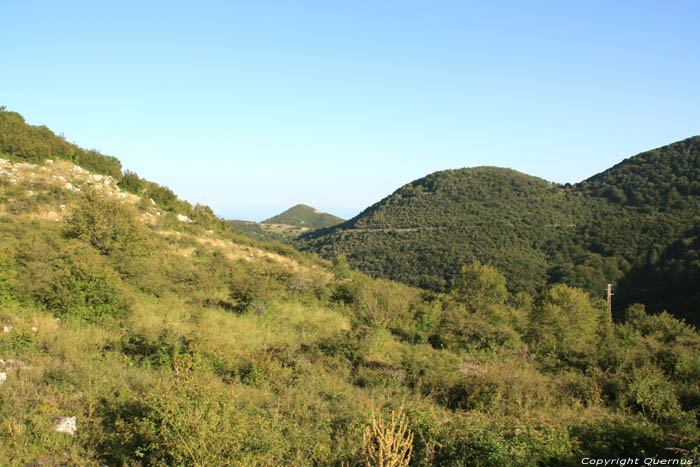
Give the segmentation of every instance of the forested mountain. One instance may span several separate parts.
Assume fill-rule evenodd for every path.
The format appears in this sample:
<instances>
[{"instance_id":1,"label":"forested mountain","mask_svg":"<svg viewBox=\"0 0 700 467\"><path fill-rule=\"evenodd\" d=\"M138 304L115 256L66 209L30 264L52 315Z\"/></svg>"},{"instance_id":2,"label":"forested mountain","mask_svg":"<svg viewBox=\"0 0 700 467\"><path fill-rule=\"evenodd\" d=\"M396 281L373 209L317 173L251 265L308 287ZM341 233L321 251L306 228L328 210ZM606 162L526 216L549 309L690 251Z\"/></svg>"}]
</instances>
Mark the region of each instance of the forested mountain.
<instances>
[{"instance_id":1,"label":"forested mountain","mask_svg":"<svg viewBox=\"0 0 700 467\"><path fill-rule=\"evenodd\" d=\"M695 137L629 158L608 170L574 186L561 186L506 169L483 167L437 172L406 185L352 219L335 227L305 234L299 240L300 247L330 257L345 255L350 264L376 277L386 277L433 290L445 290L462 265L477 260L496 267L506 275L511 292L535 293L548 284L562 282L582 288L601 296L607 283L613 283L617 291L616 312L632 303L643 302L656 312L666 309L697 323L700 317L694 305L699 293L693 286L684 290L683 298L670 301L671 293L649 294L648 271L657 270L672 244L686 237L700 218L700 137ZM683 255L694 256L691 242ZM692 268L693 260L677 259ZM652 289L663 287L657 283Z\"/></svg>"},{"instance_id":2,"label":"forested mountain","mask_svg":"<svg viewBox=\"0 0 700 467\"><path fill-rule=\"evenodd\" d=\"M695 204L700 194L700 135L673 144L645 152L625 160L609 169L586 180L577 185L578 189L585 193L606 198L616 204L641 208L656 208L660 210L673 210L682 209L686 206Z\"/></svg>"},{"instance_id":3,"label":"forested mountain","mask_svg":"<svg viewBox=\"0 0 700 467\"><path fill-rule=\"evenodd\" d=\"M7 465L300 465L386 466L377 459L393 459L395 466L580 466L581 459L640 458L700 462L700 334L668 314L649 315L639 305L628 308L622 320L610 321L603 301L562 283L528 295L508 293L514 288L496 268L477 262L462 266L440 294L352 271L341 257L331 263L277 243L256 242L233 231L206 207L190 205L165 188L127 172L95 173L86 165L119 162L97 153L86 160L51 148L63 139L0 113L0 119L14 119L13 126L0 126L0 452ZM422 184L445 197L498 191L496 180L510 179L508 201L493 202L516 224L550 232L533 224L539 217L556 227L545 242L565 244L562 233L577 228L563 223L591 210L597 199L510 171L485 168L470 172L470 188L459 187L462 171L450 172L448 179L426 177ZM698 224L662 250L649 272L686 286L698 279ZM563 212L530 206L529 197L568 206ZM412 233L416 228L405 215L395 234ZM354 228L378 229L378 224L355 222ZM441 219L434 215L426 225L439 228ZM535 234L527 234L526 241L540 248ZM503 223L495 223L514 236L518 232Z\"/></svg>"},{"instance_id":4,"label":"forested mountain","mask_svg":"<svg viewBox=\"0 0 700 467\"><path fill-rule=\"evenodd\" d=\"M688 281L697 276L698 262L697 226L700 222L700 137L696 136L664 147L645 152L627 159L613 167L576 185L573 189L589 197L596 197L606 202L579 231L575 240L588 251L608 257L630 265L624 276L619 279L616 301L618 311L635 302L644 303L651 311L658 312L665 310L686 318L690 322L700 325L700 310L697 306L700 296L697 282Z\"/></svg>"},{"instance_id":5,"label":"forested mountain","mask_svg":"<svg viewBox=\"0 0 700 467\"><path fill-rule=\"evenodd\" d=\"M391 278L432 290L444 290L461 266L478 260L496 267L505 273L514 291L533 291L546 284L548 268L546 246L571 233L576 227L575 222L591 209L582 197L551 183L510 170L490 167L437 172L408 184L347 222L333 228L310 233L302 237L305 247L327 256L345 254L350 263L375 276Z\"/></svg>"},{"instance_id":6,"label":"forested mountain","mask_svg":"<svg viewBox=\"0 0 700 467\"><path fill-rule=\"evenodd\" d=\"M280 224L306 228L311 229L315 229L333 226L343 222L343 219L327 213L322 212L312 207L302 204L298 204L287 210L262 222L264 224Z\"/></svg>"}]
</instances>

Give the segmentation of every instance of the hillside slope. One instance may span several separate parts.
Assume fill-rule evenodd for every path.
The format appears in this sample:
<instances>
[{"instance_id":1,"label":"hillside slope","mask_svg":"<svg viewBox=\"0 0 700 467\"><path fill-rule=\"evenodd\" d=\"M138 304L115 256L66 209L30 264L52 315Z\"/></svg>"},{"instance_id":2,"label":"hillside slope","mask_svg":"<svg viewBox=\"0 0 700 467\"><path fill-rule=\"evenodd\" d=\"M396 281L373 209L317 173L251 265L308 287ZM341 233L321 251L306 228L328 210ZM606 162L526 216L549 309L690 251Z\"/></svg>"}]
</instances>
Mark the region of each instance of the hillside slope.
<instances>
[{"instance_id":1,"label":"hillside slope","mask_svg":"<svg viewBox=\"0 0 700 467\"><path fill-rule=\"evenodd\" d=\"M625 160L617 165L574 186L574 190L590 198L597 198L606 202L602 208L595 211L585 226L578 231L577 240L586 250L605 256L623 259L630 264L629 270L619 282L616 302L621 310L635 302L644 303L653 313L667 310L696 324L700 324L700 310L696 305L700 300L700 291L688 278L694 276L693 270L698 268L696 259L700 253L697 243L692 240L697 234L697 226L700 221L700 137L696 136L673 144L645 152Z\"/></svg>"},{"instance_id":2,"label":"hillside slope","mask_svg":"<svg viewBox=\"0 0 700 467\"><path fill-rule=\"evenodd\" d=\"M685 289L685 306L677 298L673 303L645 291L647 280L639 281L671 245L682 238L700 217L700 137L695 137L632 157L608 170L574 186L560 186L507 169L484 167L437 172L406 185L352 219L340 225L301 236L298 245L327 257L346 255L350 264L376 277L386 277L433 290L445 290L462 265L478 260L496 267L506 274L511 292L524 291L532 294L549 283L562 282L583 288L595 295L602 294L607 283L613 283L619 292L616 298L616 314L635 302L645 303L656 312L667 309L696 323L700 323L700 313L691 307L700 292Z\"/></svg>"},{"instance_id":3,"label":"hillside slope","mask_svg":"<svg viewBox=\"0 0 700 467\"><path fill-rule=\"evenodd\" d=\"M534 297L508 295L503 277L489 266L474 265L461 271L450 294L434 294L351 271L341 259L332 264L282 245L256 242L225 229L226 224L202 215L206 210L192 208L192 219L149 198L150 182L126 174L100 175L67 161L39 155L30 164L21 152L0 161L0 450L7 465L371 465L379 441L392 436L405 454L410 446L410 465L574 465L584 458L644 456L699 460L700 437L697 414L700 409L700 334L666 314L652 316L632 307L625 323L611 323L603 303L572 287L558 285Z\"/></svg>"},{"instance_id":4,"label":"hillside slope","mask_svg":"<svg viewBox=\"0 0 700 467\"><path fill-rule=\"evenodd\" d=\"M587 199L554 184L512 170L492 167L474 168L437 172L406 185L352 219L336 227L307 234L301 237L303 247L326 256L345 254L350 263L375 276L387 277L434 290L444 290L462 265L478 260L496 267L505 273L514 291L523 290L533 292L546 283L548 267L547 246L574 232L578 222L594 208Z\"/></svg>"}]
</instances>

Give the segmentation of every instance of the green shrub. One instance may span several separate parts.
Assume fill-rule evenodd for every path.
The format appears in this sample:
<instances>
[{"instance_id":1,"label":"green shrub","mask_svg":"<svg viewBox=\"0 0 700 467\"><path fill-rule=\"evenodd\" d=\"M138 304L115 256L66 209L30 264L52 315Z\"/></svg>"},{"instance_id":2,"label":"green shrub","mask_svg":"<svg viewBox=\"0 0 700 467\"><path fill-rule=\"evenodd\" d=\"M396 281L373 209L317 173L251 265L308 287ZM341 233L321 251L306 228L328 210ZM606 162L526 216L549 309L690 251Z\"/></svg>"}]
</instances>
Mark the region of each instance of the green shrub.
<instances>
[{"instance_id":1,"label":"green shrub","mask_svg":"<svg viewBox=\"0 0 700 467\"><path fill-rule=\"evenodd\" d=\"M641 368L634 368L630 377L627 396L627 404L632 407L638 410L644 415L655 421L667 421L676 420L681 414L681 409L672 384L666 378L663 373L658 368L650 366L645 366Z\"/></svg>"},{"instance_id":2,"label":"green shrub","mask_svg":"<svg viewBox=\"0 0 700 467\"><path fill-rule=\"evenodd\" d=\"M487 305L494 304L502 304L508 297L508 292L506 288L506 280L504 276L493 267L487 265L483 265L478 261L468 265L464 265L455 279L452 280L450 294L459 302L464 304L470 309L476 310Z\"/></svg>"},{"instance_id":3,"label":"green shrub","mask_svg":"<svg viewBox=\"0 0 700 467\"><path fill-rule=\"evenodd\" d=\"M687 460L689 451L700 442L700 438L696 435L692 437L682 437L669 433L665 433L662 428L646 420L621 415L600 417L575 424L569 429L571 436L579 440L582 452L580 457L603 458L630 457L634 458L658 456L663 459L679 458Z\"/></svg>"},{"instance_id":4,"label":"green shrub","mask_svg":"<svg viewBox=\"0 0 700 467\"><path fill-rule=\"evenodd\" d=\"M556 383L557 394L562 400L565 403L572 401L576 401L587 407L598 405L602 404L602 390L594 378L589 377L579 372L574 371L570 371L558 375L556 378Z\"/></svg>"},{"instance_id":5,"label":"green shrub","mask_svg":"<svg viewBox=\"0 0 700 467\"><path fill-rule=\"evenodd\" d=\"M508 324L500 305L488 305L475 312L469 312L462 305L447 304L442 313L442 319L436 331L430 338L430 342L437 348L445 348L453 350L496 350L505 348L516 349L523 347L519 334Z\"/></svg>"},{"instance_id":6,"label":"green shrub","mask_svg":"<svg viewBox=\"0 0 700 467\"><path fill-rule=\"evenodd\" d=\"M482 412L489 412L500 402L502 389L501 384L486 377L480 376L465 376L450 389L447 397L446 406L453 410L463 410L467 411L474 410Z\"/></svg>"},{"instance_id":7,"label":"green shrub","mask_svg":"<svg viewBox=\"0 0 700 467\"><path fill-rule=\"evenodd\" d=\"M527 339L539 353L544 354L553 353L564 357L578 353L584 356L593 354L599 340L597 336L606 318L603 311L594 307L585 292L562 284L558 284L551 287L541 296L531 313Z\"/></svg>"},{"instance_id":8,"label":"green shrub","mask_svg":"<svg viewBox=\"0 0 700 467\"><path fill-rule=\"evenodd\" d=\"M178 199L174 192L167 187L158 185L157 183L152 182L148 182L147 186L146 195L147 196L152 199L162 208L169 211L174 211L176 207Z\"/></svg>"},{"instance_id":9,"label":"green shrub","mask_svg":"<svg viewBox=\"0 0 700 467\"><path fill-rule=\"evenodd\" d=\"M129 332L122 337L120 347L122 352L142 364L147 364L155 368L170 367L180 373L180 371L187 372L191 369L191 365L195 359L195 352L191 340L184 336L177 335L165 327L158 336L151 336L144 332ZM184 368L179 368L178 364L188 361L190 365Z\"/></svg>"},{"instance_id":10,"label":"green shrub","mask_svg":"<svg viewBox=\"0 0 700 467\"><path fill-rule=\"evenodd\" d=\"M64 235L68 238L77 238L88 243L104 254L112 254L120 252L135 256L144 255L151 251L152 246L149 241L147 232L144 226L136 217L136 213L132 208L117 200L112 199L94 191L90 191L82 198L73 212L68 218L64 230Z\"/></svg>"},{"instance_id":11,"label":"green shrub","mask_svg":"<svg viewBox=\"0 0 700 467\"><path fill-rule=\"evenodd\" d=\"M9 242L5 243L4 239L0 238L3 241L3 246L0 247L0 305L4 305L16 302L17 298L15 293L16 281L16 275L14 255L9 252L4 246L9 246Z\"/></svg>"},{"instance_id":12,"label":"green shrub","mask_svg":"<svg viewBox=\"0 0 700 467\"><path fill-rule=\"evenodd\" d=\"M228 282L230 304L230 308L239 313L250 311L261 312L265 310L267 302L272 299L284 296L286 292L283 282L290 277L290 272L284 268L270 264L259 263L245 264L240 263L232 272Z\"/></svg>"},{"instance_id":13,"label":"green shrub","mask_svg":"<svg viewBox=\"0 0 700 467\"><path fill-rule=\"evenodd\" d=\"M206 229L210 229L219 230L220 223L220 219L215 215L212 209L208 206L197 204L192 209L190 215L191 219L196 223Z\"/></svg>"},{"instance_id":14,"label":"green shrub","mask_svg":"<svg viewBox=\"0 0 700 467\"><path fill-rule=\"evenodd\" d=\"M580 460L576 443L563 426L531 420L505 419L496 419L474 412L464 414L454 413L444 429L439 440L440 446L434 457L434 465L466 465L478 467L488 467L498 465L531 466L563 466L576 465Z\"/></svg>"},{"instance_id":15,"label":"green shrub","mask_svg":"<svg viewBox=\"0 0 700 467\"><path fill-rule=\"evenodd\" d=\"M47 264L34 266L30 272L33 282L28 288L36 300L54 315L61 317L71 317L89 321L99 321L107 317L122 318L130 312L130 301L118 275L104 264L90 249L80 245L74 245L61 252Z\"/></svg>"},{"instance_id":16,"label":"green shrub","mask_svg":"<svg viewBox=\"0 0 700 467\"><path fill-rule=\"evenodd\" d=\"M139 177L136 173L128 170L124 172L124 173L118 185L122 189L133 194L140 196L142 195L147 186L147 182Z\"/></svg>"}]
</instances>

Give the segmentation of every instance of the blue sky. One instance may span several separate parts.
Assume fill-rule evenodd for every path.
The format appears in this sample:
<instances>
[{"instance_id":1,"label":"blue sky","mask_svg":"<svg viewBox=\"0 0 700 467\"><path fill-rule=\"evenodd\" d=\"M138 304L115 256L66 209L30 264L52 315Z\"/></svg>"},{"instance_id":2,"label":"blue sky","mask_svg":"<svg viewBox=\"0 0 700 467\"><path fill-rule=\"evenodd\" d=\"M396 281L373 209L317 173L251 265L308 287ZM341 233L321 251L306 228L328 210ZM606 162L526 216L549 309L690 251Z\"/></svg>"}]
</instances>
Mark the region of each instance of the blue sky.
<instances>
[{"instance_id":1,"label":"blue sky","mask_svg":"<svg viewBox=\"0 0 700 467\"><path fill-rule=\"evenodd\" d=\"M513 2L417 1L102 2L45 2L0 0L0 105L23 114L29 123L46 125L69 140L120 158L125 168L172 188L182 199L209 204L221 217L261 220L300 202L348 218L410 181L437 170L484 165L508 167L555 182L577 182L637 153L700 133L700 1Z\"/></svg>"}]
</instances>

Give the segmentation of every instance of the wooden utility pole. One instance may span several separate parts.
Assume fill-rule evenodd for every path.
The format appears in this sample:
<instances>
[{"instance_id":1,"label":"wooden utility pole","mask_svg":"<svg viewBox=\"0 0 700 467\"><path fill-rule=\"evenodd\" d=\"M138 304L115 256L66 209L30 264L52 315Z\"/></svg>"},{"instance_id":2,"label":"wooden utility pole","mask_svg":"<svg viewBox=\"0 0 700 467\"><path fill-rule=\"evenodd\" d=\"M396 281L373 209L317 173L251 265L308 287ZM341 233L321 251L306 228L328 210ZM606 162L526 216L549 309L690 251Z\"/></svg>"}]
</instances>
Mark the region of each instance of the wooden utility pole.
<instances>
[{"instance_id":1,"label":"wooden utility pole","mask_svg":"<svg viewBox=\"0 0 700 467\"><path fill-rule=\"evenodd\" d=\"M614 295L612 291L612 284L607 284L607 300L609 317L611 322L612 322L612 296Z\"/></svg>"}]
</instances>

